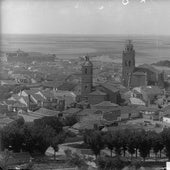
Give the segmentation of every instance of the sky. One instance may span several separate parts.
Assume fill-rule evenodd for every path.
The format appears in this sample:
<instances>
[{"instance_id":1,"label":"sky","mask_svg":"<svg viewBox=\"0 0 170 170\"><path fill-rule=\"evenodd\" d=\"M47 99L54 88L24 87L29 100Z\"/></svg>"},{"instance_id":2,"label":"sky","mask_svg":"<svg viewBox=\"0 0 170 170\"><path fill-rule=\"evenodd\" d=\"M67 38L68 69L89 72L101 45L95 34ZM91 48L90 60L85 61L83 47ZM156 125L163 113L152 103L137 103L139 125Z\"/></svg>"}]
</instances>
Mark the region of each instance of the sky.
<instances>
[{"instance_id":1,"label":"sky","mask_svg":"<svg viewBox=\"0 0 170 170\"><path fill-rule=\"evenodd\" d=\"M1 14L1 33L4 34L127 34L125 35L133 34L137 34L166 35L170 35L170 0L1 0L0 4Z\"/></svg>"}]
</instances>

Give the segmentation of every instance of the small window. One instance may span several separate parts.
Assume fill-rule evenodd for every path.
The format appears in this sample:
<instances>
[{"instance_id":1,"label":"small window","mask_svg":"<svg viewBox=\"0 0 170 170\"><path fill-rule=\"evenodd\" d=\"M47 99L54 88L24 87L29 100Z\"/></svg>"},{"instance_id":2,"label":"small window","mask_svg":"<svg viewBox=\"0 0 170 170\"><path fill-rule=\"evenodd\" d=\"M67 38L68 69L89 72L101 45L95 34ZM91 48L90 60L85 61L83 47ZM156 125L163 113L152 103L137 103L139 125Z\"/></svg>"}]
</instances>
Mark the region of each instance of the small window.
<instances>
[{"instance_id":1,"label":"small window","mask_svg":"<svg viewBox=\"0 0 170 170\"><path fill-rule=\"evenodd\" d=\"M125 61L125 66L127 66L127 61Z\"/></svg>"},{"instance_id":2,"label":"small window","mask_svg":"<svg viewBox=\"0 0 170 170\"><path fill-rule=\"evenodd\" d=\"M85 74L87 74L87 68L85 68Z\"/></svg>"},{"instance_id":3,"label":"small window","mask_svg":"<svg viewBox=\"0 0 170 170\"><path fill-rule=\"evenodd\" d=\"M129 68L131 65L131 61L129 61Z\"/></svg>"},{"instance_id":4,"label":"small window","mask_svg":"<svg viewBox=\"0 0 170 170\"><path fill-rule=\"evenodd\" d=\"M86 90L88 86L86 84L85 86L85 90Z\"/></svg>"}]
</instances>

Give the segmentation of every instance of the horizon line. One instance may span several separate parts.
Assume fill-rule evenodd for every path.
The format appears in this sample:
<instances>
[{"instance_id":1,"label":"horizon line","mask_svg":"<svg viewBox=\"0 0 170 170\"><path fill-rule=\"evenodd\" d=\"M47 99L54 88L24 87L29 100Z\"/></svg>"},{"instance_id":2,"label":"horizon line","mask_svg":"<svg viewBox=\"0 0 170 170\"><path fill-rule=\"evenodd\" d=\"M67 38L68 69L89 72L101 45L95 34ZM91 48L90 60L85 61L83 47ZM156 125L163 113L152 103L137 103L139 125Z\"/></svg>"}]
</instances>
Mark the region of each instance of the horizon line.
<instances>
[{"instance_id":1,"label":"horizon line","mask_svg":"<svg viewBox=\"0 0 170 170\"><path fill-rule=\"evenodd\" d=\"M81 33L83 34L79 33L71 33L73 34L69 33L0 33L0 35L51 35L66 36L170 36L170 34L158 34L160 35L156 34L132 34L134 33L130 34L109 34L105 33L101 34L97 34L93 33L95 34L89 33L90 34Z\"/></svg>"}]
</instances>

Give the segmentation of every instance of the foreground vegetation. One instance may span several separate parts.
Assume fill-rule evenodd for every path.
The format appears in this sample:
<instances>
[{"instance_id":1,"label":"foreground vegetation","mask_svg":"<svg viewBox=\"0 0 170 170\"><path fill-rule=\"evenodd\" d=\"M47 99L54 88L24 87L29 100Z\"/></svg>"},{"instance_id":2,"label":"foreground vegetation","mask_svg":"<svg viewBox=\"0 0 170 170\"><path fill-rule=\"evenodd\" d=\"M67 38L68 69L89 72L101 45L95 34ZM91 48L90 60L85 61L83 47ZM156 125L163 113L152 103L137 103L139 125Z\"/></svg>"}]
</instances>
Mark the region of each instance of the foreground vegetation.
<instances>
[{"instance_id":1,"label":"foreground vegetation","mask_svg":"<svg viewBox=\"0 0 170 170\"><path fill-rule=\"evenodd\" d=\"M170 128L165 128L161 133L157 133L153 131L149 131L147 132L143 130L139 131L133 130L117 130L109 132L105 132L88 130L84 135L84 141L91 149L96 156L97 158L100 154L100 151L105 148L107 147L110 151L110 155L112 158L113 150L115 155L120 156L124 156L124 158L128 152L131 156L131 160L133 155L137 157L142 157L144 162L147 157L151 157L150 156L151 151L155 153L155 158L157 159L161 157L161 154L163 150L164 150L168 159L170 159Z\"/></svg>"},{"instance_id":2,"label":"foreground vegetation","mask_svg":"<svg viewBox=\"0 0 170 170\"><path fill-rule=\"evenodd\" d=\"M1 132L2 134L2 143L5 149L11 150L15 152L26 151L30 153L35 153L44 154L48 147L53 147L54 151L54 157L56 152L58 151L58 145L64 142L67 137L70 137L70 134L65 132L63 129L63 126L74 124L75 121L76 123L76 119L74 116L66 118L65 120L61 120L58 118L54 116L55 117L44 117L40 119L35 120L33 123L25 123L23 119L23 118L18 119L16 122L11 125L4 127Z\"/></svg>"}]
</instances>

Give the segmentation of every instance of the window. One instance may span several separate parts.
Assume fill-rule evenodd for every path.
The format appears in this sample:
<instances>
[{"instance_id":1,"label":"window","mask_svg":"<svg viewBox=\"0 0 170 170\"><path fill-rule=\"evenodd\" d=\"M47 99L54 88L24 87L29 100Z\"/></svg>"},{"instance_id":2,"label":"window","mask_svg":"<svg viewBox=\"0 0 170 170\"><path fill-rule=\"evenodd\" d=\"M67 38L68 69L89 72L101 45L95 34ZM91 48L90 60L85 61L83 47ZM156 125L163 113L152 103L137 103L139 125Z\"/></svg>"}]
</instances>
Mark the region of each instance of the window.
<instances>
[{"instance_id":1,"label":"window","mask_svg":"<svg viewBox=\"0 0 170 170\"><path fill-rule=\"evenodd\" d=\"M85 90L87 90L88 86L86 84L85 86Z\"/></svg>"},{"instance_id":2,"label":"window","mask_svg":"<svg viewBox=\"0 0 170 170\"><path fill-rule=\"evenodd\" d=\"M125 61L125 66L127 66L127 61Z\"/></svg>"},{"instance_id":3,"label":"window","mask_svg":"<svg viewBox=\"0 0 170 170\"><path fill-rule=\"evenodd\" d=\"M129 61L129 68L131 65L131 61Z\"/></svg>"},{"instance_id":4,"label":"window","mask_svg":"<svg viewBox=\"0 0 170 170\"><path fill-rule=\"evenodd\" d=\"M85 68L85 74L87 74L87 68Z\"/></svg>"}]
</instances>

